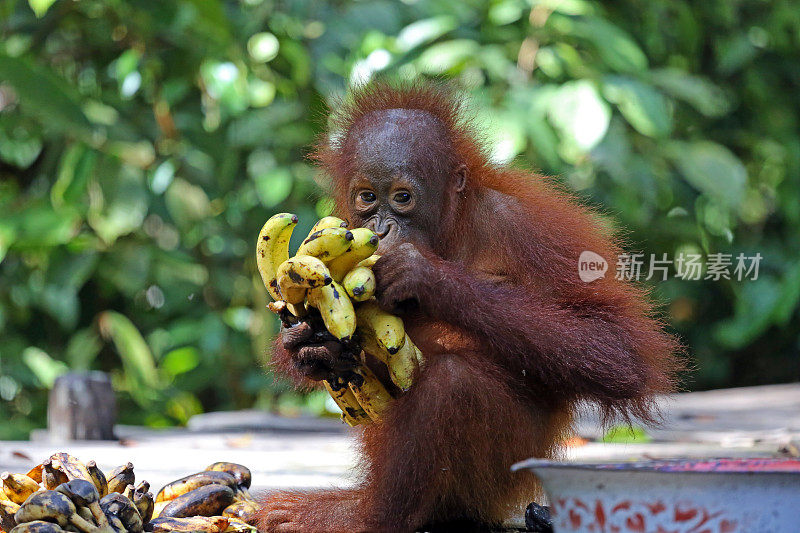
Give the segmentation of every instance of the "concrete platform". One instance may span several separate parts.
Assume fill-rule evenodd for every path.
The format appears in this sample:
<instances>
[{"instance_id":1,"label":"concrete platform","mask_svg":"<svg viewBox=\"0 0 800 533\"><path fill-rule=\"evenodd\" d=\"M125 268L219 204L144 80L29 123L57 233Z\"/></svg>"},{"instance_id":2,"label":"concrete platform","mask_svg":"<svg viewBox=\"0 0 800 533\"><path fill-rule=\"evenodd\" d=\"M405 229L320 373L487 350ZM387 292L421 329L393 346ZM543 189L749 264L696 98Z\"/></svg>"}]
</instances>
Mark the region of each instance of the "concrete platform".
<instances>
[{"instance_id":1,"label":"concrete platform","mask_svg":"<svg viewBox=\"0 0 800 533\"><path fill-rule=\"evenodd\" d=\"M128 461L134 462L137 480L146 479L155 489L170 481L202 469L214 461L234 461L248 466L253 472L253 491L284 487L302 488L347 486L355 481L356 450L352 430L332 419L299 418L289 419L255 411L212 413L193 418L187 428L164 430L119 426L116 431L121 440L114 442L49 442L45 431L34 432L32 441L0 442L0 471L23 472L56 451L65 451L85 461L94 459L105 471ZM564 459L608 461L649 458L690 457L750 456L766 457L780 455L782 449L795 450L800 439L800 384L791 384L680 394L663 398L660 402L665 415L664 426L648 431L654 442L615 444L592 442L566 449ZM603 432L595 417L585 414L576 423L577 435L589 439L599 438Z\"/></svg>"}]
</instances>

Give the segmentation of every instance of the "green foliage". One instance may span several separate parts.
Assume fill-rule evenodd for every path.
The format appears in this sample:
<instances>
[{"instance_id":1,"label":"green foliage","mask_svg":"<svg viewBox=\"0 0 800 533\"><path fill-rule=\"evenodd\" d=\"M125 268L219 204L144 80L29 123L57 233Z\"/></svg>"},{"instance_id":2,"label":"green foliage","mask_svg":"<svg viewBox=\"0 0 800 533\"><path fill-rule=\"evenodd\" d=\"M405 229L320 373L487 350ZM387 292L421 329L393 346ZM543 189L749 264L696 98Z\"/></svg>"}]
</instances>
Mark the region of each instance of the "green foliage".
<instances>
[{"instance_id":1,"label":"green foliage","mask_svg":"<svg viewBox=\"0 0 800 533\"><path fill-rule=\"evenodd\" d=\"M304 155L317 132L325 103L342 94L346 85L383 73L406 80L431 75L447 78L470 94L475 116L496 160L541 168L611 214L627 229L631 249L674 256L680 251L763 254L758 281L668 281L654 285L668 318L687 344L698 368L686 385L698 388L797 379L800 284L800 148L798 73L800 25L793 2L656 0L652 2L567 0L451 0L328 2L239 0L120 1L12 0L0 6L0 392L0 437L19 437L44 421L47 387L66 368L109 370L120 393L122 422L168 426L204 410L253 406L322 412L324 395L304 401L268 372L257 370L278 325L265 309L266 296L253 265L253 241L262 223L275 211L293 211L301 217L300 237L331 206Z\"/></svg>"}]
</instances>

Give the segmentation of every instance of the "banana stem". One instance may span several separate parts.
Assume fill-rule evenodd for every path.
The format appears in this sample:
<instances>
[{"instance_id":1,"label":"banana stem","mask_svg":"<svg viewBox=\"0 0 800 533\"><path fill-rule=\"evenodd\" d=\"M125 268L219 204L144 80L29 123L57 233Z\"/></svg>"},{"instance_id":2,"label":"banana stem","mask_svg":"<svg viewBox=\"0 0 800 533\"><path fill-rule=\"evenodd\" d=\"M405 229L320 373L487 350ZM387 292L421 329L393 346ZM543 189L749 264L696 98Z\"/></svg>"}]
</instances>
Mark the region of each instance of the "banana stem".
<instances>
[{"instance_id":1,"label":"banana stem","mask_svg":"<svg viewBox=\"0 0 800 533\"><path fill-rule=\"evenodd\" d=\"M105 533L113 533L113 529L111 528L107 518L100 505L98 502L92 502L88 507L91 512L98 527L95 531Z\"/></svg>"},{"instance_id":2,"label":"banana stem","mask_svg":"<svg viewBox=\"0 0 800 533\"><path fill-rule=\"evenodd\" d=\"M87 533L93 533L99 530L99 528L93 524L86 520L76 513L71 515L68 519L70 523L81 531Z\"/></svg>"}]
</instances>

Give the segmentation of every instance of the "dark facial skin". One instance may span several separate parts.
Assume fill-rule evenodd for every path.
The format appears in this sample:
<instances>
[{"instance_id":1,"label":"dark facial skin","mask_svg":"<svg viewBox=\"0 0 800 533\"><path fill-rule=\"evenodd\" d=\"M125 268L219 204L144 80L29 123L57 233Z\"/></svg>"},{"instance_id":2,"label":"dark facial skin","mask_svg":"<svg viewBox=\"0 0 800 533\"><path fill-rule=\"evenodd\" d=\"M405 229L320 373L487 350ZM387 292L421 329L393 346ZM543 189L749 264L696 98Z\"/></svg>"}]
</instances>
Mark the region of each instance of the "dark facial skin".
<instances>
[{"instance_id":1,"label":"dark facial skin","mask_svg":"<svg viewBox=\"0 0 800 533\"><path fill-rule=\"evenodd\" d=\"M466 167L452 159L453 149L445 128L439 120L427 112L407 109L391 109L368 114L353 127L345 140L343 151L353 155L355 170L348 190L351 227L368 227L380 237L379 253L383 256L373 268L378 282L376 298L380 305L397 313L413 310L418 306L419 288L430 272L429 263L416 247L433 250L439 238L438 232L448 198L462 192L466 181ZM341 358L342 346L336 341L314 339L322 326L302 321L293 327L285 329L282 338L283 348L293 353L292 359L295 370L310 380L333 379L352 369L352 365Z\"/></svg>"},{"instance_id":2,"label":"dark facial skin","mask_svg":"<svg viewBox=\"0 0 800 533\"><path fill-rule=\"evenodd\" d=\"M450 156L452 149L444 126L430 114L421 110L391 109L366 115L351 131L344 148L352 151L357 169L350 184L349 197L353 226L365 226L376 232L381 239L380 249L382 253L401 243L413 243L429 249L433 246L446 197L463 186L463 171L455 169Z\"/></svg>"}]
</instances>

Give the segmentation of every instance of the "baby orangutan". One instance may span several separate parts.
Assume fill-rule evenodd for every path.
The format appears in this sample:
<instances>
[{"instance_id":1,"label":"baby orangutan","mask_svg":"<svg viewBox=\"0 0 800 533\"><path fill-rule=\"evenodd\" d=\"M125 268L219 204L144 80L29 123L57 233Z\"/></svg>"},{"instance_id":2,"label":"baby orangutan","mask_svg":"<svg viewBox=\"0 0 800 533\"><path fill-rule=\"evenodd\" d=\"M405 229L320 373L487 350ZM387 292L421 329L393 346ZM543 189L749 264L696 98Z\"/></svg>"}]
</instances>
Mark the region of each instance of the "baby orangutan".
<instances>
[{"instance_id":1,"label":"baby orangutan","mask_svg":"<svg viewBox=\"0 0 800 533\"><path fill-rule=\"evenodd\" d=\"M411 531L431 524L458 521L496 525L540 494L532 475L510 473L511 464L529 457L551 457L568 431L575 406L590 401L607 417L653 419L653 395L672 390L679 344L663 330L642 290L611 275L586 284L577 277L580 252L589 250L607 259L612 270L620 248L598 223L597 216L550 179L528 171L495 166L487 158L468 122L462 117L460 101L441 88L425 85L397 88L379 82L357 89L333 115L332 130L315 149L314 158L331 178L338 214L354 227L367 226L381 237L375 272L379 305L403 317L409 338L423 351L426 362L411 389L395 400L382 421L359 429L362 482L347 490L283 491L270 494L262 501L259 530L273 532L366 532ZM281 332L273 360L276 370L306 386L326 377L335 366L341 349L336 342L313 343L313 327L304 323Z\"/></svg>"}]
</instances>

